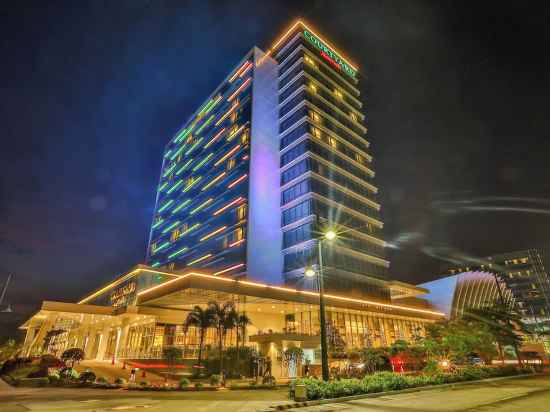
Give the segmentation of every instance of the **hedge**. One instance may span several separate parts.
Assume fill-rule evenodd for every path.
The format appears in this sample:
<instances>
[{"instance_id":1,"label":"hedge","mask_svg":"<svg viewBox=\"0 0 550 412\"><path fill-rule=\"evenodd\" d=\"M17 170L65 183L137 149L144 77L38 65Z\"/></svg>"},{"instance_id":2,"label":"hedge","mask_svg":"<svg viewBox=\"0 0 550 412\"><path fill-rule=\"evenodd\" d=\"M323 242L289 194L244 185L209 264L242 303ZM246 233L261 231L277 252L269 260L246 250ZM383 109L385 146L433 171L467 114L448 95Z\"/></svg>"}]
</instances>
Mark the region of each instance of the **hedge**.
<instances>
[{"instance_id":1,"label":"hedge","mask_svg":"<svg viewBox=\"0 0 550 412\"><path fill-rule=\"evenodd\" d=\"M451 373L442 373L415 375L403 375L391 372L380 372L368 375L361 379L343 379L326 382L313 378L304 378L298 379L291 384L291 393L294 393L295 385L305 385L308 400L332 398L355 395L391 391L417 387L475 380L493 377L510 376L527 373L534 373L534 369L530 367L519 368L514 366L496 367L482 367L476 366L457 370Z\"/></svg>"}]
</instances>

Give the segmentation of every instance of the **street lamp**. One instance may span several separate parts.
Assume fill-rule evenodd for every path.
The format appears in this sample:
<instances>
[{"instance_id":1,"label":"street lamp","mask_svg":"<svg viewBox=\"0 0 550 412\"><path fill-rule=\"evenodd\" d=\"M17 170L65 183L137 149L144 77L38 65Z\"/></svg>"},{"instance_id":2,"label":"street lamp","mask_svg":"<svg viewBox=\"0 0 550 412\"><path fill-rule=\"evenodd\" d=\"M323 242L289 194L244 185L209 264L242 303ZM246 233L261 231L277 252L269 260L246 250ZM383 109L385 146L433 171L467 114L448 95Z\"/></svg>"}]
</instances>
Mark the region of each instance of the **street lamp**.
<instances>
[{"instance_id":1,"label":"street lamp","mask_svg":"<svg viewBox=\"0 0 550 412\"><path fill-rule=\"evenodd\" d=\"M328 230L322 237L318 239L318 259L319 267L317 279L319 294L320 320L321 338L321 353L322 375L324 381L328 381L329 379L328 354L326 330L326 322L325 311L324 292L323 266L322 253L322 245L323 241L331 241L337 238L336 232L332 230ZM310 278L317 275L312 267L306 269L304 275Z\"/></svg>"}]
</instances>

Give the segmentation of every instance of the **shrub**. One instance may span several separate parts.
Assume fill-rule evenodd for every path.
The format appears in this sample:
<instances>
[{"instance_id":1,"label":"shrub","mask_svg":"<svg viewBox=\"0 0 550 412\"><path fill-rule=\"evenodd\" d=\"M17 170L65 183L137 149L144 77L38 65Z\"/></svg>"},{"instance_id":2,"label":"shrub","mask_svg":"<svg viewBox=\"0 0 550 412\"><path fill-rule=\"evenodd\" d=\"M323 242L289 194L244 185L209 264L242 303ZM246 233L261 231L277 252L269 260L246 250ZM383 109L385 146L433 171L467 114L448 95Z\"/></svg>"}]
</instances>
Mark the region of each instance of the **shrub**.
<instances>
[{"instance_id":1,"label":"shrub","mask_svg":"<svg viewBox=\"0 0 550 412\"><path fill-rule=\"evenodd\" d=\"M108 382L108 381L105 377L101 376L99 377L97 377L96 382L100 384L107 384Z\"/></svg>"},{"instance_id":2,"label":"shrub","mask_svg":"<svg viewBox=\"0 0 550 412\"><path fill-rule=\"evenodd\" d=\"M139 385L142 387L146 387L150 386L150 382L146 380L142 380L144 381L141 381Z\"/></svg>"},{"instance_id":3,"label":"shrub","mask_svg":"<svg viewBox=\"0 0 550 412\"><path fill-rule=\"evenodd\" d=\"M80 382L91 383L95 381L96 380L96 376L94 372L89 371L85 371L80 374L79 380Z\"/></svg>"},{"instance_id":4,"label":"shrub","mask_svg":"<svg viewBox=\"0 0 550 412\"><path fill-rule=\"evenodd\" d=\"M221 376L217 374L214 374L210 376L209 381L210 385L215 386L219 385L221 381Z\"/></svg>"},{"instance_id":5,"label":"shrub","mask_svg":"<svg viewBox=\"0 0 550 412\"><path fill-rule=\"evenodd\" d=\"M117 378L116 378L114 382L117 385L124 385L126 384L126 380L123 378L119 378L121 377Z\"/></svg>"},{"instance_id":6,"label":"shrub","mask_svg":"<svg viewBox=\"0 0 550 412\"><path fill-rule=\"evenodd\" d=\"M179 387L183 389L183 388L187 388L190 384L190 382L188 378L182 377L179 382Z\"/></svg>"},{"instance_id":7,"label":"shrub","mask_svg":"<svg viewBox=\"0 0 550 412\"><path fill-rule=\"evenodd\" d=\"M78 373L75 369L71 368L64 368L59 372L60 376L60 378L67 380L76 380L79 378L79 374Z\"/></svg>"},{"instance_id":8,"label":"shrub","mask_svg":"<svg viewBox=\"0 0 550 412\"><path fill-rule=\"evenodd\" d=\"M196 383L195 383L194 387L198 389L203 387L204 385L202 383L198 382Z\"/></svg>"},{"instance_id":9,"label":"shrub","mask_svg":"<svg viewBox=\"0 0 550 412\"><path fill-rule=\"evenodd\" d=\"M426 365L423 370L424 373L429 374L435 374L440 372L442 370L441 369L437 361L432 359L432 360L427 361Z\"/></svg>"},{"instance_id":10,"label":"shrub","mask_svg":"<svg viewBox=\"0 0 550 412\"><path fill-rule=\"evenodd\" d=\"M48 376L48 380L50 384L55 384L59 383L60 379L59 375L57 374L52 374Z\"/></svg>"},{"instance_id":11,"label":"shrub","mask_svg":"<svg viewBox=\"0 0 550 412\"><path fill-rule=\"evenodd\" d=\"M47 378L48 376L48 372L47 368L41 367L40 368L32 372L27 375L27 378Z\"/></svg>"}]
</instances>

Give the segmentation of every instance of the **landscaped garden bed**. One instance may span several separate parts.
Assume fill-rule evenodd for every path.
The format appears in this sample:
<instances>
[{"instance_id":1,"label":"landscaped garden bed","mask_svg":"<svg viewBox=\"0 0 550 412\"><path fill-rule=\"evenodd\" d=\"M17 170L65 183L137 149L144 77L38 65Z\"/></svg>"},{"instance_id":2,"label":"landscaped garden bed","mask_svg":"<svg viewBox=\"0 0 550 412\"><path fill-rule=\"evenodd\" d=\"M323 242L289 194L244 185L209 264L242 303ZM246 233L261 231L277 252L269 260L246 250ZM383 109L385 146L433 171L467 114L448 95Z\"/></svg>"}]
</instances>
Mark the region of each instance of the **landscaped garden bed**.
<instances>
[{"instance_id":1,"label":"landscaped garden bed","mask_svg":"<svg viewBox=\"0 0 550 412\"><path fill-rule=\"evenodd\" d=\"M297 385L305 385L308 400L326 399L365 394L385 392L427 386L478 380L489 378L535 373L534 369L530 367L520 367L512 366L498 367L470 366L451 372L439 372L431 374L406 375L392 372L378 372L359 379L353 378L336 380L325 382L315 378L306 378L298 379L291 384L291 395L293 394Z\"/></svg>"}]
</instances>

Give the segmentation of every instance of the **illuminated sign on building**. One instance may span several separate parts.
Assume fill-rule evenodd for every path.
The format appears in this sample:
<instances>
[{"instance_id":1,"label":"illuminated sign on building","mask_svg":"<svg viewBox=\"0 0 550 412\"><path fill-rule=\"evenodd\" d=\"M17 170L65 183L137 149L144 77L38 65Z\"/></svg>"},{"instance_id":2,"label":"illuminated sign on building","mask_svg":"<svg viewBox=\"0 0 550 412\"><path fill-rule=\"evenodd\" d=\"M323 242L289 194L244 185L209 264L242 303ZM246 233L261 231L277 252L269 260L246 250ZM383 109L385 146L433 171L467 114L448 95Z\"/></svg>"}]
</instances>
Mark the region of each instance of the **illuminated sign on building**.
<instances>
[{"instance_id":1,"label":"illuminated sign on building","mask_svg":"<svg viewBox=\"0 0 550 412\"><path fill-rule=\"evenodd\" d=\"M348 64L336 53L327 46L318 38L308 30L304 30L303 33L304 37L319 50L322 57L338 70L343 71L348 75L355 78L356 74L356 70L355 70Z\"/></svg>"},{"instance_id":2,"label":"illuminated sign on building","mask_svg":"<svg viewBox=\"0 0 550 412\"><path fill-rule=\"evenodd\" d=\"M130 297L133 296L136 290L136 282L130 282L125 285L114 290L110 295L110 301L111 305L117 307L126 305L128 302Z\"/></svg>"}]
</instances>

